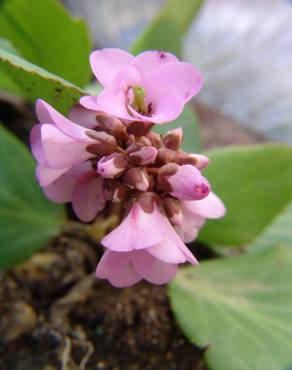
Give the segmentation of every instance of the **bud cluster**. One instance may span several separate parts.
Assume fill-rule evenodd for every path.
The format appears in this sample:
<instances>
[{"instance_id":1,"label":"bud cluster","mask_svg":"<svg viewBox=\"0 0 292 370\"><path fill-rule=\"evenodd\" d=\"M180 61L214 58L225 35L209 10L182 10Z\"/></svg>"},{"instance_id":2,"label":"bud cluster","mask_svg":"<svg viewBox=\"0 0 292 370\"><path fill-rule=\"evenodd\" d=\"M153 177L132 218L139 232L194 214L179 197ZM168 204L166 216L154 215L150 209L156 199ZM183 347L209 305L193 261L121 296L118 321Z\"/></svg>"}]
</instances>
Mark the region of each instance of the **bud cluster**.
<instances>
[{"instance_id":1,"label":"bud cluster","mask_svg":"<svg viewBox=\"0 0 292 370\"><path fill-rule=\"evenodd\" d=\"M183 130L179 128L169 131L164 135L160 135L151 131L151 125L143 125L139 122L133 122L127 126L117 118L102 114L96 116L97 124L94 131L90 129L84 133L97 142L87 145L87 151L92 155L89 159L93 168L104 180L104 186L109 195L109 200L115 203L122 202L131 203L137 199L145 192L154 193L160 197L162 207L172 223L177 224L181 210L178 200L199 200L204 198L210 193L210 186L207 180L201 175L200 170L208 164L208 158L202 155L188 154L181 149L183 137Z\"/></svg>"}]
</instances>

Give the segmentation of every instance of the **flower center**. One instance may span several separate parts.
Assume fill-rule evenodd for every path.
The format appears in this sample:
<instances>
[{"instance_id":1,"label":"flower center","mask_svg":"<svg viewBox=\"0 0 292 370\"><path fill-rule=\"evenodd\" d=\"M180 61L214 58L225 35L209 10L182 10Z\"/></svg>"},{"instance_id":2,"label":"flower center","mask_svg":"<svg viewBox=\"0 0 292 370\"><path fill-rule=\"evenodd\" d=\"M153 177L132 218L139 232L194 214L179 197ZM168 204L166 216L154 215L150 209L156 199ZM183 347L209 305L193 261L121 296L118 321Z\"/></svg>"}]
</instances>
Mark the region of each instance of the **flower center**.
<instances>
[{"instance_id":1,"label":"flower center","mask_svg":"<svg viewBox=\"0 0 292 370\"><path fill-rule=\"evenodd\" d=\"M142 114L147 114L149 113L147 107L145 103L145 92L143 88L139 86L136 86L132 88L134 95L133 104L133 108L138 112Z\"/></svg>"}]
</instances>

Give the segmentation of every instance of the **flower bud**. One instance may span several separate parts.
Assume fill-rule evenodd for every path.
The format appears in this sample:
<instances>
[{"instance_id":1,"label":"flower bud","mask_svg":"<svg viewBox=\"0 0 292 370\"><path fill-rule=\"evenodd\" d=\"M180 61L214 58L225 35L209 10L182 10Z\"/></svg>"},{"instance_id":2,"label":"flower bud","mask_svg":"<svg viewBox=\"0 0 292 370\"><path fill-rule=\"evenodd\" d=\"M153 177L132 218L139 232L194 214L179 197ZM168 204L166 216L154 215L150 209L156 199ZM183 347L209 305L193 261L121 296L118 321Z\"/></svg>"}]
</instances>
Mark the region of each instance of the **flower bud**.
<instances>
[{"instance_id":1,"label":"flower bud","mask_svg":"<svg viewBox=\"0 0 292 370\"><path fill-rule=\"evenodd\" d=\"M104 130L108 133L119 139L123 139L127 137L127 136L124 124L118 119L112 116L111 116L104 114L99 114L97 117L97 121Z\"/></svg>"},{"instance_id":2,"label":"flower bud","mask_svg":"<svg viewBox=\"0 0 292 370\"><path fill-rule=\"evenodd\" d=\"M147 147L143 147L137 151L130 154L129 158L129 162L131 165L140 166L152 163L155 161L158 152L156 148L152 146L145 146Z\"/></svg>"},{"instance_id":3,"label":"flower bud","mask_svg":"<svg viewBox=\"0 0 292 370\"><path fill-rule=\"evenodd\" d=\"M186 165L180 166L173 164L167 164L161 168L158 180L158 185L169 192L170 194L179 199L184 200L199 200L205 198L209 194L210 190L210 186L207 180L203 177L198 169L191 165Z\"/></svg>"},{"instance_id":4,"label":"flower bud","mask_svg":"<svg viewBox=\"0 0 292 370\"><path fill-rule=\"evenodd\" d=\"M168 217L173 225L177 226L181 226L183 223L183 215L181 207L180 202L174 198L166 197L163 201L164 209Z\"/></svg>"},{"instance_id":5,"label":"flower bud","mask_svg":"<svg viewBox=\"0 0 292 370\"><path fill-rule=\"evenodd\" d=\"M207 156L198 154L185 154L187 155L183 155L180 161L181 164L189 164L194 166L199 169L202 169L206 167L209 163L209 159Z\"/></svg>"},{"instance_id":6,"label":"flower bud","mask_svg":"<svg viewBox=\"0 0 292 370\"><path fill-rule=\"evenodd\" d=\"M87 150L88 152L102 156L107 155L112 153L116 150L117 146L117 142L115 138L111 135L108 134L104 132L94 131L86 131L86 135L91 138L95 140L96 140L96 144L94 143L87 146Z\"/></svg>"},{"instance_id":7,"label":"flower bud","mask_svg":"<svg viewBox=\"0 0 292 370\"><path fill-rule=\"evenodd\" d=\"M183 132L181 128L177 128L167 132L163 137L162 140L163 144L165 147L166 148L174 150L178 150L180 147L182 143L183 136Z\"/></svg>"},{"instance_id":8,"label":"flower bud","mask_svg":"<svg viewBox=\"0 0 292 370\"><path fill-rule=\"evenodd\" d=\"M137 168L128 169L123 178L124 182L131 187L135 188L138 190L142 191L146 191L149 187L149 179L148 175L143 169Z\"/></svg>"},{"instance_id":9,"label":"flower bud","mask_svg":"<svg viewBox=\"0 0 292 370\"><path fill-rule=\"evenodd\" d=\"M124 184L120 184L113 190L112 197L112 202L117 203L118 203L126 199L128 196L130 192L130 190L128 186Z\"/></svg>"},{"instance_id":10,"label":"flower bud","mask_svg":"<svg viewBox=\"0 0 292 370\"><path fill-rule=\"evenodd\" d=\"M133 121L135 122L131 122L127 127L127 131L129 134L133 134L136 137L145 136L150 130L153 125L153 124L147 122Z\"/></svg>"},{"instance_id":11,"label":"flower bud","mask_svg":"<svg viewBox=\"0 0 292 370\"><path fill-rule=\"evenodd\" d=\"M137 138L137 142L141 144L142 145L147 146L151 146L152 144L150 140L150 139L145 136L140 136L142 137Z\"/></svg>"},{"instance_id":12,"label":"flower bud","mask_svg":"<svg viewBox=\"0 0 292 370\"><path fill-rule=\"evenodd\" d=\"M177 152L173 150L165 148L161 149L159 149L157 157L158 162L162 164L172 163L176 163L179 159L179 156Z\"/></svg>"},{"instance_id":13,"label":"flower bud","mask_svg":"<svg viewBox=\"0 0 292 370\"><path fill-rule=\"evenodd\" d=\"M97 172L101 177L112 179L120 176L124 173L128 166L125 155L121 153L113 153L111 154L103 157L98 161L97 166Z\"/></svg>"},{"instance_id":14,"label":"flower bud","mask_svg":"<svg viewBox=\"0 0 292 370\"><path fill-rule=\"evenodd\" d=\"M147 137L151 142L154 147L159 148L161 147L161 136L158 134L154 132L150 131L147 135Z\"/></svg>"}]
</instances>

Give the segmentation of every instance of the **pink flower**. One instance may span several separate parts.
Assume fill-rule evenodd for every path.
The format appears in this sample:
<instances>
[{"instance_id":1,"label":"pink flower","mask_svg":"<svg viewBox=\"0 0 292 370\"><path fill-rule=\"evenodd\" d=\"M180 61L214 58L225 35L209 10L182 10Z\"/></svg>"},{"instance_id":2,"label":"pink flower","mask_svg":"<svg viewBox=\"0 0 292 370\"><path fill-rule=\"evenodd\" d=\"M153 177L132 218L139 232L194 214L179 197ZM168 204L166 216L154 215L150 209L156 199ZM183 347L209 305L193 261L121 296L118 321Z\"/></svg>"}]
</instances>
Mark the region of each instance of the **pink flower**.
<instances>
[{"instance_id":1,"label":"pink flower","mask_svg":"<svg viewBox=\"0 0 292 370\"><path fill-rule=\"evenodd\" d=\"M180 201L183 218L180 225L173 226L183 242L188 243L194 240L197 236L200 229L204 224L206 219L215 219L223 217L225 215L226 211L225 207L222 201L215 194L211 192L207 197L201 200L195 201Z\"/></svg>"},{"instance_id":2,"label":"pink flower","mask_svg":"<svg viewBox=\"0 0 292 370\"><path fill-rule=\"evenodd\" d=\"M178 61L176 57L169 53L157 51L147 51L142 53L135 57L125 51L117 49L101 49L92 53L90 59L92 70L99 82L103 85L104 89L98 96L88 96L81 98L80 103L85 107L94 111L102 111L127 121L140 121L146 123L164 123L176 119L182 111L185 104L195 95L199 92L202 86L202 75L195 67L190 64Z\"/></svg>"},{"instance_id":3,"label":"pink flower","mask_svg":"<svg viewBox=\"0 0 292 370\"><path fill-rule=\"evenodd\" d=\"M32 152L37 162L36 176L39 182L48 198L57 203L63 203L71 201L75 212L82 221L86 222L91 221L104 206L106 201L106 196L103 190L103 181L92 168L88 161L93 155L87 151L87 147L91 144L96 144L96 141L88 137L86 133L87 129L74 123L63 116L42 100L38 100L36 108L37 115L40 122L32 128L30 139Z\"/></svg>"},{"instance_id":4,"label":"pink flower","mask_svg":"<svg viewBox=\"0 0 292 370\"><path fill-rule=\"evenodd\" d=\"M178 62L174 56L166 53L146 52L135 58L127 53L111 49L93 53L92 66L106 88L98 98L88 97L84 100L90 109L76 105L70 112L70 119L65 118L44 101L38 100L36 109L39 122L31 131L31 148L37 163L36 176L48 198L57 203L71 202L73 209L81 221L90 222L104 209L104 214L109 215L114 212L120 216L121 223L100 241L106 250L96 270L97 277L109 280L114 286L121 287L129 286L143 279L156 284L165 284L175 276L179 264L187 262L194 264L199 263L183 242L193 241L206 219L222 217L225 212L224 205L217 196L210 192L210 186L199 170L208 165L209 159L199 154L185 153L181 148L183 133L181 128L174 129L162 136L151 132L152 122L163 122L162 117L174 117L184 104L199 87L198 73L192 66ZM104 103L106 95L115 110L122 109L110 94L114 87L120 95L127 117L117 114L113 116L101 111L100 99ZM139 77L140 85L129 85L130 77ZM152 112L143 111L151 105ZM171 73L168 82L165 71ZM115 207L111 203L121 203Z\"/></svg>"},{"instance_id":5,"label":"pink flower","mask_svg":"<svg viewBox=\"0 0 292 370\"><path fill-rule=\"evenodd\" d=\"M142 279L157 284L163 284L169 282L175 275L177 268L177 264L183 263L187 261L193 264L199 263L183 243L174 230L167 218L162 212L157 199L153 193L144 193L132 207L129 213L118 227L105 237L101 242L107 249L107 251L97 267L96 275L100 278L106 278L115 286L122 287L131 285Z\"/></svg>"}]
</instances>

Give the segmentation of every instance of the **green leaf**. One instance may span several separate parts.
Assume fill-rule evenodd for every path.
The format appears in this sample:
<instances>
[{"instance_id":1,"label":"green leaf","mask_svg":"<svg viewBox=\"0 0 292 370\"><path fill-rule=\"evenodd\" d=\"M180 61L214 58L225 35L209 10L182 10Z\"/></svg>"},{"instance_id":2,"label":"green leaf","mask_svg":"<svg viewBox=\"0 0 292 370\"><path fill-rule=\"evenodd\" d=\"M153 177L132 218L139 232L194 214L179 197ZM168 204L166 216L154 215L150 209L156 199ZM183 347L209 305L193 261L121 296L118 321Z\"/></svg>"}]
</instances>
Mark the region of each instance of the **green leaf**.
<instances>
[{"instance_id":1,"label":"green leaf","mask_svg":"<svg viewBox=\"0 0 292 370\"><path fill-rule=\"evenodd\" d=\"M41 68L28 62L17 56L0 49L0 71L13 80L29 100L33 102L38 98L42 98L59 110L65 114L71 106L85 93L77 87L57 76L52 74Z\"/></svg>"},{"instance_id":2,"label":"green leaf","mask_svg":"<svg viewBox=\"0 0 292 370\"><path fill-rule=\"evenodd\" d=\"M292 248L279 246L259 253L203 262L200 267L189 267L181 270L174 281L170 286L170 296L173 310L177 320L187 337L198 346L206 347L205 358L210 370L286 370L292 362Z\"/></svg>"},{"instance_id":3,"label":"green leaf","mask_svg":"<svg viewBox=\"0 0 292 370\"><path fill-rule=\"evenodd\" d=\"M15 55L19 55L19 53L9 40L2 38L0 38L0 49L2 49L9 52L10 53Z\"/></svg>"},{"instance_id":4,"label":"green leaf","mask_svg":"<svg viewBox=\"0 0 292 370\"><path fill-rule=\"evenodd\" d=\"M132 48L132 53L137 54L145 50L162 50L174 53L178 56L181 56L181 49L182 39L185 32L191 24L194 18L198 12L204 0L168 0L165 5L152 22L146 29L142 35L137 39Z\"/></svg>"},{"instance_id":5,"label":"green leaf","mask_svg":"<svg viewBox=\"0 0 292 370\"><path fill-rule=\"evenodd\" d=\"M44 245L48 238L58 233L64 221L64 216L63 207L55 205L47 200L42 193L41 189L37 184L35 180L35 165L30 154L23 144L2 126L0 126L0 166L1 170L0 175L0 268L10 267L22 261L27 258Z\"/></svg>"},{"instance_id":6,"label":"green leaf","mask_svg":"<svg viewBox=\"0 0 292 370\"><path fill-rule=\"evenodd\" d=\"M249 243L261 233L290 202L292 198L292 148L288 146L279 144L265 144L261 145L238 147L231 147L206 153L211 159L210 166L203 172L211 184L213 191L219 195L225 203L227 210L226 216L219 220L209 220L198 238L205 243L218 245L241 246Z\"/></svg>"},{"instance_id":7,"label":"green leaf","mask_svg":"<svg viewBox=\"0 0 292 370\"><path fill-rule=\"evenodd\" d=\"M171 19L165 18L157 18L151 24L145 31L135 42L131 49L132 53L136 55L146 50L161 50L169 52L174 54L180 57L182 53L181 48L183 34L175 23Z\"/></svg>"},{"instance_id":8,"label":"green leaf","mask_svg":"<svg viewBox=\"0 0 292 370\"><path fill-rule=\"evenodd\" d=\"M287 206L273 221L270 225L268 225L264 231L248 246L248 251L252 252L256 252L267 248L271 246L279 243L289 245L287 246L292 246L292 201Z\"/></svg>"},{"instance_id":9,"label":"green leaf","mask_svg":"<svg viewBox=\"0 0 292 370\"><path fill-rule=\"evenodd\" d=\"M192 23L194 18L195 18L204 2L204 0L168 0L165 5L160 12L159 17L167 17L173 20L181 30L182 32L186 32Z\"/></svg>"},{"instance_id":10,"label":"green leaf","mask_svg":"<svg viewBox=\"0 0 292 370\"><path fill-rule=\"evenodd\" d=\"M17 95L21 95L21 91L13 81L7 76L2 72L0 72L0 90L1 90L13 93ZM14 48L10 41L6 40L7 39L0 38L0 49L10 52L12 54L18 55L18 51Z\"/></svg>"},{"instance_id":11,"label":"green leaf","mask_svg":"<svg viewBox=\"0 0 292 370\"><path fill-rule=\"evenodd\" d=\"M192 153L201 151L201 147L200 136L199 130L197 122L197 118L194 111L190 105L186 105L181 115L175 120L170 123L163 125L156 125L153 130L158 133L163 134L170 130L175 128L182 127L184 134L183 144L183 148L186 152L190 152Z\"/></svg>"},{"instance_id":12,"label":"green leaf","mask_svg":"<svg viewBox=\"0 0 292 370\"><path fill-rule=\"evenodd\" d=\"M73 83L83 87L88 83L90 75L89 61L88 59L91 48L89 34L84 21L72 18L60 4L54 0L5 0L0 3L0 36L9 39L25 59Z\"/></svg>"}]
</instances>

